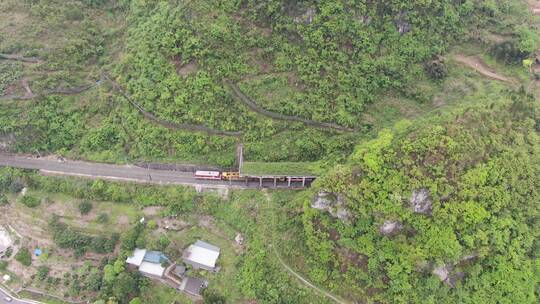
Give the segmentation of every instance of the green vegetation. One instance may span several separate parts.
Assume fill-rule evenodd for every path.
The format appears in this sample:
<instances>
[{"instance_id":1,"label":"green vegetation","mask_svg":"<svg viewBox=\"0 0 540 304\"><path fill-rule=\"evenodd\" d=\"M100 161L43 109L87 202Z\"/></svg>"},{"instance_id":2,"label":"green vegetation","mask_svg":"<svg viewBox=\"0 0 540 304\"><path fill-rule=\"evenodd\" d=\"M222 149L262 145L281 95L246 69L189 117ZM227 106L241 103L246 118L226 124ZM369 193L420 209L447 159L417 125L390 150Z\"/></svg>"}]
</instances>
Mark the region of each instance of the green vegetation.
<instances>
[{"instance_id":1,"label":"green vegetation","mask_svg":"<svg viewBox=\"0 0 540 304\"><path fill-rule=\"evenodd\" d=\"M23 265L26 266L30 266L32 262L32 258L29 249L25 248L21 248L17 253L15 256L15 259Z\"/></svg>"},{"instance_id":2,"label":"green vegetation","mask_svg":"<svg viewBox=\"0 0 540 304\"><path fill-rule=\"evenodd\" d=\"M21 198L21 203L30 208L34 208L38 206L41 202L39 198L28 195L26 195Z\"/></svg>"},{"instance_id":3,"label":"green vegetation","mask_svg":"<svg viewBox=\"0 0 540 304\"><path fill-rule=\"evenodd\" d=\"M300 174L320 176L311 190L296 192L231 191L228 198L183 187L125 184L83 179L44 177L33 171L0 168L0 208L33 233L48 234L50 247L34 266L24 238L15 259L35 272L28 284L77 300L96 299L98 303L189 303L189 297L127 269L123 262L136 246L163 251L173 259L180 259L181 249L200 238L221 246L220 273L190 272L211 282L204 295L204 303L326 303L330 301L289 275L282 261L318 286L349 301L365 303L537 303L540 298L540 179L540 115L537 96L539 21L522 0L285 1L281 0L254 1L38 0L4 0L0 2L0 151L62 155L70 158L129 164L139 160L170 163L187 162L231 168L235 162L236 144L243 143L245 153L244 174ZM242 135L223 136L191 131L186 124ZM79 265L77 270L54 267L63 262ZM312 122L336 125L342 129L317 127ZM240 245L233 241L239 232L246 241ZM168 229L167 221L174 221L180 228ZM240 90L253 104L238 98Z\"/></svg>"},{"instance_id":4,"label":"green vegetation","mask_svg":"<svg viewBox=\"0 0 540 304\"><path fill-rule=\"evenodd\" d=\"M515 1L469 1L458 3L449 0L428 3L421 1L378 2L372 5L345 1L293 2L274 0L260 4L250 1L223 2L211 0L184 3L180 1L134 1L115 3L107 1L44 0L27 2L8 0L2 3L3 19L10 20L10 12L16 12L19 20L5 25L2 33L6 38L0 41L1 52L42 58L42 62L6 65L1 72L23 95L24 91L17 79L22 72L34 92L91 85L101 78L101 72L108 72L143 109L168 122L201 125L224 131L242 131L247 160L259 162L301 162L327 159L331 162L344 159L369 130L378 129L389 121L368 119L372 107L383 104L390 94L409 98L413 107L431 102L437 84L428 78L440 79L446 75L446 61L435 60L463 37L475 41L492 28L514 34L508 51L504 45L492 51L504 58L524 58L533 50L538 37L522 23L527 20L526 10ZM215 136L169 129L146 119L104 80L99 86L77 96L44 96L23 102L5 102L0 105L0 133L13 139L9 150L21 152L59 153L94 160L120 162L137 159L146 159L216 164L226 167L233 165L236 138ZM357 132L341 134L320 130L298 123L277 121L258 115L234 98L224 84L225 79L233 81L262 108L277 113L354 128Z\"/></svg>"},{"instance_id":5,"label":"green vegetation","mask_svg":"<svg viewBox=\"0 0 540 304\"><path fill-rule=\"evenodd\" d=\"M81 214L81 215L85 215L89 213L92 210L93 206L91 202L87 200L84 200L79 203L78 207Z\"/></svg>"},{"instance_id":6,"label":"green vegetation","mask_svg":"<svg viewBox=\"0 0 540 304\"><path fill-rule=\"evenodd\" d=\"M318 165L317 163L309 162L279 162L275 163L261 162L244 162L242 170L242 173L247 174L251 174L255 175L259 174L264 175L273 175L271 174L280 175L294 174L299 175L319 175L322 173L322 169Z\"/></svg>"},{"instance_id":7,"label":"green vegetation","mask_svg":"<svg viewBox=\"0 0 540 304\"><path fill-rule=\"evenodd\" d=\"M348 211L345 219L336 219L329 213L312 209L309 200L305 199L303 220L309 275L314 281L347 295L352 299L397 303L503 303L511 300L520 303L536 303L540 296L537 292L540 281L539 262L537 253L540 236L538 228L540 176L540 107L535 99L522 91L509 93L499 98L513 101L500 105L489 104L472 108L463 113L417 123L408 128L381 132L376 139L358 145L346 165L340 166L318 181L311 195L323 190L332 193L334 208L343 208ZM385 233L381 230L389 221L396 224L394 231ZM447 271L443 279L437 278L436 269ZM415 202L423 191L424 202ZM414 204L430 204L422 207Z\"/></svg>"},{"instance_id":8,"label":"green vegetation","mask_svg":"<svg viewBox=\"0 0 540 304\"><path fill-rule=\"evenodd\" d=\"M89 248L98 253L108 253L113 251L119 238L118 234L114 234L109 238L101 236L93 237L82 234L72 229L60 221L60 218L54 214L49 224L53 234L53 239L60 248L65 248L74 249L76 256L82 256Z\"/></svg>"}]
</instances>

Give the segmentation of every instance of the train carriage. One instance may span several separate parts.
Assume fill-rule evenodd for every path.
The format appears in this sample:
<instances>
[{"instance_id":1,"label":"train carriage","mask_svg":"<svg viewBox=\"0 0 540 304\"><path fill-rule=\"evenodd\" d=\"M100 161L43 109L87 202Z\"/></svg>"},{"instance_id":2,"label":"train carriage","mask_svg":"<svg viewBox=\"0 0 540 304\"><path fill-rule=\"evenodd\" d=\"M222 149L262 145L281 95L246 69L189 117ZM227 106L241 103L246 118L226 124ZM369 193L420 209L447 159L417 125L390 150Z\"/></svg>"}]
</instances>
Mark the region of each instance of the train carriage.
<instances>
[{"instance_id":1,"label":"train carriage","mask_svg":"<svg viewBox=\"0 0 540 304\"><path fill-rule=\"evenodd\" d=\"M195 178L197 179L216 180L221 180L221 172L217 171L196 171L195 174Z\"/></svg>"}]
</instances>

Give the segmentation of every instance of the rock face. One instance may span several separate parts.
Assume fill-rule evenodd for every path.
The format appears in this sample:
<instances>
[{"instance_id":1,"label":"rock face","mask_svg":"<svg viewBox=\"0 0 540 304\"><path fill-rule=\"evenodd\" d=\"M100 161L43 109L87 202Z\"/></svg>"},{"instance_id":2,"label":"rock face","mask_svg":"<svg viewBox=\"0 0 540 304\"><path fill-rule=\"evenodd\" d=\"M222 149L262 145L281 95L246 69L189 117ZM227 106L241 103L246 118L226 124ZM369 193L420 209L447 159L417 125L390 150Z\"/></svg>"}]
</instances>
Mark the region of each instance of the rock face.
<instances>
[{"instance_id":1,"label":"rock face","mask_svg":"<svg viewBox=\"0 0 540 304\"><path fill-rule=\"evenodd\" d=\"M296 17L292 20L296 23L300 23L309 24L313 22L314 17L316 13L316 9L312 7L308 7L302 15Z\"/></svg>"},{"instance_id":2,"label":"rock face","mask_svg":"<svg viewBox=\"0 0 540 304\"><path fill-rule=\"evenodd\" d=\"M237 234L235 238L235 241L237 245L243 245L244 243L244 238L242 234L238 233Z\"/></svg>"},{"instance_id":3,"label":"rock face","mask_svg":"<svg viewBox=\"0 0 540 304\"><path fill-rule=\"evenodd\" d=\"M4 228L0 226L0 258L3 257L7 250L9 248L13 245L13 241L9 234Z\"/></svg>"},{"instance_id":4,"label":"rock face","mask_svg":"<svg viewBox=\"0 0 540 304\"><path fill-rule=\"evenodd\" d=\"M407 13L405 12L400 12L398 16L395 21L395 24L397 28L399 33L402 35L408 32L412 29L411 24L406 21Z\"/></svg>"},{"instance_id":5,"label":"rock face","mask_svg":"<svg viewBox=\"0 0 540 304\"><path fill-rule=\"evenodd\" d=\"M384 221L383 225L380 226L379 231L382 235L386 235L389 236L397 234L397 233L403 229L403 225L399 222L397 221L388 220Z\"/></svg>"},{"instance_id":6,"label":"rock face","mask_svg":"<svg viewBox=\"0 0 540 304\"><path fill-rule=\"evenodd\" d=\"M433 269L432 273L438 277L442 282L448 282L450 271L449 267L446 265L442 266L440 266Z\"/></svg>"},{"instance_id":7,"label":"rock face","mask_svg":"<svg viewBox=\"0 0 540 304\"><path fill-rule=\"evenodd\" d=\"M452 288L455 288L457 282L461 280L465 277L466 273L462 272L453 271L453 267L452 264L445 264L445 265L437 267L433 269L432 273L440 279L440 281Z\"/></svg>"},{"instance_id":8,"label":"rock face","mask_svg":"<svg viewBox=\"0 0 540 304\"><path fill-rule=\"evenodd\" d=\"M428 190L424 188L420 188L413 191L412 194L410 201L412 206L413 212L422 214L431 215L432 209L432 203L430 199L430 195L429 190Z\"/></svg>"},{"instance_id":9,"label":"rock face","mask_svg":"<svg viewBox=\"0 0 540 304\"><path fill-rule=\"evenodd\" d=\"M327 211L330 215L343 221L347 221L350 217L350 214L344 206L345 205L345 201L344 197L338 194L331 192L325 191L321 191L312 199L311 207L316 209L321 210Z\"/></svg>"}]
</instances>

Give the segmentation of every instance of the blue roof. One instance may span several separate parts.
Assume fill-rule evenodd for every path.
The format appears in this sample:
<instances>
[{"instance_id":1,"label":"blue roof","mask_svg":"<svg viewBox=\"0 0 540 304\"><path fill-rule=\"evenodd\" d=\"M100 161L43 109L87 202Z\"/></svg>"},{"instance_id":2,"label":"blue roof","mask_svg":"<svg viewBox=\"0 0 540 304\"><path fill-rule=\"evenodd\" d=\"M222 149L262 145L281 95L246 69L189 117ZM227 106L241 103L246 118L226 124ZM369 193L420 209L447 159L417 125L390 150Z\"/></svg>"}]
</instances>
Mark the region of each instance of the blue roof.
<instances>
[{"instance_id":1,"label":"blue roof","mask_svg":"<svg viewBox=\"0 0 540 304\"><path fill-rule=\"evenodd\" d=\"M42 250L40 249L35 249L34 253L36 256L40 256L42 254Z\"/></svg>"},{"instance_id":2,"label":"blue roof","mask_svg":"<svg viewBox=\"0 0 540 304\"><path fill-rule=\"evenodd\" d=\"M149 262L151 263L162 264L160 263L167 261L168 263L169 259L161 252L157 251L147 251L143 259L143 261Z\"/></svg>"}]
</instances>

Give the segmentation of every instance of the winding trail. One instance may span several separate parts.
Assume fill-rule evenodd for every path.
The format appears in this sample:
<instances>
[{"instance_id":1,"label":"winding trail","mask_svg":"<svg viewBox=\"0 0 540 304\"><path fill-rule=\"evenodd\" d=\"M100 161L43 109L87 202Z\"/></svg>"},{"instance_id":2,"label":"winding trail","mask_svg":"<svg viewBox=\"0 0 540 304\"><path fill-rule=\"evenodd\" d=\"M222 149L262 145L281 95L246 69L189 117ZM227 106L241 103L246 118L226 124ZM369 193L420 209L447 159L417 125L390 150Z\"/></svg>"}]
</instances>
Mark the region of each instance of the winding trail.
<instances>
[{"instance_id":1,"label":"winding trail","mask_svg":"<svg viewBox=\"0 0 540 304\"><path fill-rule=\"evenodd\" d=\"M295 122L300 122L307 125L314 127L331 131L344 132L353 132L356 130L338 125L333 123L319 122L294 116L285 115L278 113L269 111L263 108L250 98L244 94L236 84L229 80L225 80L225 82L232 92L234 96L247 106L253 111L261 115L277 120Z\"/></svg>"},{"instance_id":2,"label":"winding trail","mask_svg":"<svg viewBox=\"0 0 540 304\"><path fill-rule=\"evenodd\" d=\"M492 68L486 65L481 58L474 56L467 56L460 54L458 54L453 57L457 62L461 63L473 69L482 75L489 78L493 79L510 84L515 84L514 80L508 77L499 74Z\"/></svg>"},{"instance_id":3,"label":"winding trail","mask_svg":"<svg viewBox=\"0 0 540 304\"><path fill-rule=\"evenodd\" d=\"M143 107L133 100L128 96L120 85L106 75L103 77L110 82L115 90L119 93L133 106L147 119L152 121L168 129L173 130L182 130L194 132L201 132L212 135L226 136L235 137L239 137L243 135L243 132L239 131L225 131L213 129L203 125L186 124L182 124L169 121L163 119L158 117L152 113L146 111Z\"/></svg>"},{"instance_id":4,"label":"winding trail","mask_svg":"<svg viewBox=\"0 0 540 304\"><path fill-rule=\"evenodd\" d=\"M343 301L338 298L330 293L318 287L313 284L296 272L288 265L285 263L279 254L275 247L270 244L270 247L272 247L273 251L281 265L285 268L285 270L295 277L300 281L306 286L331 299L340 304L350 304L348 303Z\"/></svg>"},{"instance_id":5,"label":"winding trail","mask_svg":"<svg viewBox=\"0 0 540 304\"><path fill-rule=\"evenodd\" d=\"M17 55L8 54L4 54L0 53L0 59L18 61L30 63L38 63L42 61L37 57L25 57Z\"/></svg>"},{"instance_id":6,"label":"winding trail","mask_svg":"<svg viewBox=\"0 0 540 304\"><path fill-rule=\"evenodd\" d=\"M308 287L314 290L318 293L330 299L339 304L351 304L343 300L327 291L315 285L294 270L287 264L285 262L280 255L274 244L274 240L275 236L273 229L271 232L270 241L269 247L271 247L274 254L283 268L291 275L300 281L303 285ZM266 199L267 205L268 210L272 210L271 199L267 191L263 189L263 193ZM272 223L274 220L275 212L271 212ZM271 227L275 227L274 222Z\"/></svg>"},{"instance_id":7,"label":"winding trail","mask_svg":"<svg viewBox=\"0 0 540 304\"><path fill-rule=\"evenodd\" d=\"M0 100L30 100L35 98L42 97L49 95L75 95L80 94L102 84L101 80L96 81L95 83L76 87L66 88L62 88L48 89L43 91L39 93L34 93L31 89L28 83L28 79L24 78L21 82L26 92L24 95L10 95L0 96Z\"/></svg>"}]
</instances>

